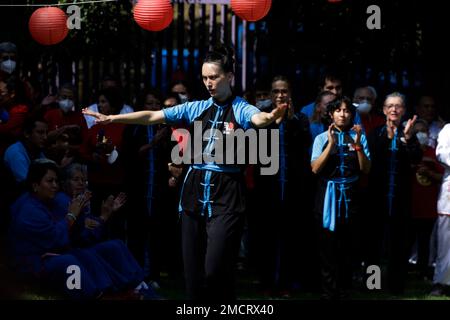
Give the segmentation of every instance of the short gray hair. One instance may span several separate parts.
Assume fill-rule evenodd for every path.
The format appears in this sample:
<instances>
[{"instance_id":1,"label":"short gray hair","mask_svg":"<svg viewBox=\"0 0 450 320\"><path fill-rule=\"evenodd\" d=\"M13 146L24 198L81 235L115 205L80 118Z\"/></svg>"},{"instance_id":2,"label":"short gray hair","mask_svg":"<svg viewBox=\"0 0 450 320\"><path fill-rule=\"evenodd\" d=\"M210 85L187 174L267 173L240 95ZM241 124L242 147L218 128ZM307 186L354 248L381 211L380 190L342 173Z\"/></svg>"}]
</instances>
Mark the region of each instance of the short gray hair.
<instances>
[{"instance_id":1,"label":"short gray hair","mask_svg":"<svg viewBox=\"0 0 450 320\"><path fill-rule=\"evenodd\" d=\"M75 173L76 172L80 172L84 174L85 175L87 175L87 166L83 164L77 163L73 163L67 166L63 169L64 177L65 180L72 178Z\"/></svg>"},{"instance_id":2,"label":"short gray hair","mask_svg":"<svg viewBox=\"0 0 450 320\"><path fill-rule=\"evenodd\" d=\"M10 42L3 42L1 43L0 44L0 53L10 52L11 53L17 53L17 47L14 43Z\"/></svg>"},{"instance_id":3,"label":"short gray hair","mask_svg":"<svg viewBox=\"0 0 450 320\"><path fill-rule=\"evenodd\" d=\"M384 103L385 103L387 99L392 98L400 98L402 101L402 105L405 106L406 106L406 99L405 95L404 95L399 92L394 92L390 94L385 97Z\"/></svg>"},{"instance_id":4,"label":"short gray hair","mask_svg":"<svg viewBox=\"0 0 450 320\"><path fill-rule=\"evenodd\" d=\"M370 91L370 92L374 98L375 101L377 98L377 93L376 89L372 86L362 86L364 87L359 87L355 89L353 97L355 97L358 91L363 90L361 89L366 89Z\"/></svg>"}]
</instances>

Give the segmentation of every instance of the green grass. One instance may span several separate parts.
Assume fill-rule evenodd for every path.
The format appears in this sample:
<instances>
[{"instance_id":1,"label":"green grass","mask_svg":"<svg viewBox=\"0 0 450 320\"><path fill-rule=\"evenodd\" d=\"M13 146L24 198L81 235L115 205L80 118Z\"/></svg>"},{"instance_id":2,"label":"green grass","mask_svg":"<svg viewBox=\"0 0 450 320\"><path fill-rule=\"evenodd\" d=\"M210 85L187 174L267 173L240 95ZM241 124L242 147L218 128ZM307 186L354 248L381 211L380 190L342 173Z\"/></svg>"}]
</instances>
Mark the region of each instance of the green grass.
<instances>
[{"instance_id":1,"label":"green grass","mask_svg":"<svg viewBox=\"0 0 450 320\"><path fill-rule=\"evenodd\" d=\"M408 276L406 289L404 294L400 296L395 296L385 292L384 290L354 290L349 293L349 300L450 300L450 296L433 297L428 294L432 285L430 281L426 281L418 278L417 274L409 272ZM294 291L289 299L275 298L269 298L258 291L258 286L256 277L248 272L238 272L236 280L236 292L238 300L320 300L320 293L313 293ZM180 274L177 278L170 278L166 276L162 277L160 283L161 287L160 292L166 299L173 300L185 299L184 283Z\"/></svg>"},{"instance_id":2,"label":"green grass","mask_svg":"<svg viewBox=\"0 0 450 320\"><path fill-rule=\"evenodd\" d=\"M431 287L431 282L420 279L415 273L409 272L407 280L407 285L405 293L400 296L394 296L389 294L382 290L375 290L371 291L365 290L354 290L350 292L348 299L353 300L450 300L449 296L434 297L429 295ZM297 291L292 292L290 299L275 298L264 296L258 289L257 279L253 274L246 271L241 271L237 273L236 284L236 292L238 300L320 300L320 294ZM185 300L185 295L184 284L182 272L170 277L164 273L161 274L160 288L159 292L165 299L172 300ZM20 300L60 300L65 298L63 296L49 292L43 292L30 285L23 285L20 290L20 294L16 298Z\"/></svg>"}]
</instances>

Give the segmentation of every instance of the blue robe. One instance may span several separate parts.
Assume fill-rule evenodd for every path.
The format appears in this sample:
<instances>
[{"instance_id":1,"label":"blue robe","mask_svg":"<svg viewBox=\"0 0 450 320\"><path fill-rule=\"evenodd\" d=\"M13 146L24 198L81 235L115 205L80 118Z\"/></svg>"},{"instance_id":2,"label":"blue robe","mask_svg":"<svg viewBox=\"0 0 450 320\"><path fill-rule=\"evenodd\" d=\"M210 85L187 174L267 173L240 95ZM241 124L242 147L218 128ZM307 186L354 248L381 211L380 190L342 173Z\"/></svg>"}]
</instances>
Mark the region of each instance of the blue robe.
<instances>
[{"instance_id":1,"label":"blue robe","mask_svg":"<svg viewBox=\"0 0 450 320\"><path fill-rule=\"evenodd\" d=\"M90 211L90 206L87 206L79 216L75 224L72 226L70 234L70 242L72 247L87 247L102 241L105 240L105 230L103 221L98 216L94 216ZM53 211L59 220L65 218L68 211L71 200L70 196L63 192L58 192L54 200ZM88 218L94 220L100 223L97 227L91 229L85 228L85 220Z\"/></svg>"},{"instance_id":2,"label":"blue robe","mask_svg":"<svg viewBox=\"0 0 450 320\"><path fill-rule=\"evenodd\" d=\"M119 240L113 240L98 243L87 248L72 248L70 241L70 230L67 220L59 213L54 204L46 205L27 192L19 198L11 207L12 219L9 235L11 253L17 270L24 274L34 276L41 280L43 284L65 292L70 298L93 298L106 291L115 292L133 288L143 281L143 271L134 259L124 244ZM78 266L80 270L81 289L69 289L66 283L71 274L67 272L70 265Z\"/></svg>"}]
</instances>

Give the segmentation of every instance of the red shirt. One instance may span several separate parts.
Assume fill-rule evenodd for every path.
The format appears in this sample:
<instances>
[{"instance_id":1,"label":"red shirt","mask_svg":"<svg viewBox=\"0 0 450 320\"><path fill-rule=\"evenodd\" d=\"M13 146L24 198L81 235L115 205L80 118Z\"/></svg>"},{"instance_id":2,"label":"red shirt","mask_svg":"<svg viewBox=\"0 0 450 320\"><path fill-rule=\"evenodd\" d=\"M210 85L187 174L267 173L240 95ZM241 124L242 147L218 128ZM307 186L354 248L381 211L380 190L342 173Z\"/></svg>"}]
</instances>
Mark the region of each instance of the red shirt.
<instances>
[{"instance_id":1,"label":"red shirt","mask_svg":"<svg viewBox=\"0 0 450 320\"><path fill-rule=\"evenodd\" d=\"M46 112L44 117L48 125L48 131L52 131L66 125L79 125L83 133L87 128L86 122L81 112L69 112L64 114L61 109L51 109Z\"/></svg>"},{"instance_id":2,"label":"red shirt","mask_svg":"<svg viewBox=\"0 0 450 320\"><path fill-rule=\"evenodd\" d=\"M18 140L21 136L24 122L29 110L28 106L24 105L14 105L8 112L9 118L6 123L0 123L0 156L3 154L7 147Z\"/></svg>"},{"instance_id":3,"label":"red shirt","mask_svg":"<svg viewBox=\"0 0 450 320\"><path fill-rule=\"evenodd\" d=\"M412 183L412 217L417 219L420 218L437 218L437 199L440 187L440 182L425 178L417 174L417 168L413 170ZM443 173L444 169L437 161L435 153L435 149L427 146L423 154L422 160L420 164L426 166L431 170L437 173Z\"/></svg>"},{"instance_id":4,"label":"red shirt","mask_svg":"<svg viewBox=\"0 0 450 320\"><path fill-rule=\"evenodd\" d=\"M370 114L360 114L362 123L365 130L366 136L375 128L385 124L386 123L386 119L382 116L377 114L373 114L369 113Z\"/></svg>"},{"instance_id":5,"label":"red shirt","mask_svg":"<svg viewBox=\"0 0 450 320\"><path fill-rule=\"evenodd\" d=\"M123 141L122 138L124 129L126 125L124 124L112 123L114 124L102 125L95 125L87 130L87 135L83 142L80 152L82 157L89 163L89 181L94 184L120 185L123 181L125 176L121 161L121 153ZM117 160L111 164L106 161L106 159L100 162L94 161L94 156L100 133L103 133L104 137L115 147L119 154Z\"/></svg>"}]
</instances>

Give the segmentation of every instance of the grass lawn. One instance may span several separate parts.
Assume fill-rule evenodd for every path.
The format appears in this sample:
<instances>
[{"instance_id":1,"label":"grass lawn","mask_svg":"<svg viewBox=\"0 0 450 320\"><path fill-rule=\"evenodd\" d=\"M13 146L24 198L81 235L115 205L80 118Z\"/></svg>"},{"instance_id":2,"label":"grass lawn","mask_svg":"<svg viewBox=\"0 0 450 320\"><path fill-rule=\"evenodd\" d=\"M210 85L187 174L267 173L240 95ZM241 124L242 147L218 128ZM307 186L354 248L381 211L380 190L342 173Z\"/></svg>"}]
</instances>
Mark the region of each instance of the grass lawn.
<instances>
[{"instance_id":1,"label":"grass lawn","mask_svg":"<svg viewBox=\"0 0 450 320\"><path fill-rule=\"evenodd\" d=\"M382 290L354 290L349 293L349 300L450 300L450 296L433 297L428 295L431 288L431 282L421 279L415 273L411 272L408 275L406 291L404 295L398 296L391 295ZM286 299L278 297L269 297L264 295L258 291L258 286L256 277L251 273L247 271L238 271L236 281L236 291L238 300L320 300L320 293L301 292L301 290L293 291L290 298ZM184 283L182 273L177 273L176 276L169 277L166 273L162 273L160 284L161 288L158 292L167 300L185 300ZM24 285L17 296L17 299L24 300L58 300L65 299L61 296L43 292L36 289L28 285Z\"/></svg>"}]
</instances>

